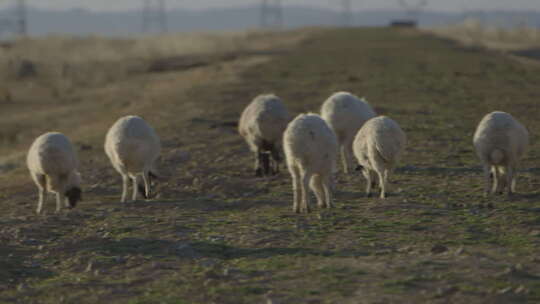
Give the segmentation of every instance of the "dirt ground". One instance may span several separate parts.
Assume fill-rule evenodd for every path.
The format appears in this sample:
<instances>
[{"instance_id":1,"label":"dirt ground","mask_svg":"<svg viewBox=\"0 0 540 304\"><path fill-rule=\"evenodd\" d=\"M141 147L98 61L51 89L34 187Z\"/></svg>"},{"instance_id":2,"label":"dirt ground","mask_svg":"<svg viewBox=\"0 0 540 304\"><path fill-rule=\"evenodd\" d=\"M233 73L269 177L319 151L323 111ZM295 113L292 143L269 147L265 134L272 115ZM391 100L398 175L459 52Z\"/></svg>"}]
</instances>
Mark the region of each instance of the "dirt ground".
<instances>
[{"instance_id":1,"label":"dirt ground","mask_svg":"<svg viewBox=\"0 0 540 304\"><path fill-rule=\"evenodd\" d=\"M197 57L199 63L130 74L95 87L81 87L53 94L28 81L15 85L13 101L0 103L1 160L0 193L3 209L0 219L0 303L435 303L540 303L540 182L538 162L540 157L538 107L540 67L497 52L470 48L419 31L373 28L368 29L312 29L301 32L280 34L289 42L266 46L264 50L203 60ZM389 199L364 198L364 181L359 174L338 176L334 210L315 210L309 215L293 215L291 182L287 170L272 178L254 178L251 153L233 127L243 108L256 94L272 92L282 97L292 113L318 110L327 96L342 89L366 97L378 112L396 120L408 135L409 143L401 165L391 179ZM139 114L155 127L163 141L163 179L158 186L157 199L120 204L121 180L105 158L102 146L106 130L120 115ZM24 155L34 137L50 129L65 132L78 146L84 185L84 200L77 209L55 214L53 198L44 206L45 215L35 216L37 193L24 166ZM516 194L512 197L482 197L483 175L471 145L475 126L486 113L496 110L508 111L527 126L531 134L531 149L521 164Z\"/></svg>"}]
</instances>

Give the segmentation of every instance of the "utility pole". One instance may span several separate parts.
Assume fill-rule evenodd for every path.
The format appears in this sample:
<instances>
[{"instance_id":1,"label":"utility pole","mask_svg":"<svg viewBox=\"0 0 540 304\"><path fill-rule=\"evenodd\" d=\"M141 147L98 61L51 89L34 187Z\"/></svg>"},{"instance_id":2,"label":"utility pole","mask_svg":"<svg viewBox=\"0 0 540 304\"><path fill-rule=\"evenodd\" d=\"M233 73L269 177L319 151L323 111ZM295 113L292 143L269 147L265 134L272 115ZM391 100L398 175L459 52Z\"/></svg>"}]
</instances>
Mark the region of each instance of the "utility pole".
<instances>
[{"instance_id":1,"label":"utility pole","mask_svg":"<svg viewBox=\"0 0 540 304\"><path fill-rule=\"evenodd\" d=\"M350 0L341 0L341 22L342 26L347 27L349 27L353 25L353 18L352 5L352 1Z\"/></svg>"},{"instance_id":2,"label":"utility pole","mask_svg":"<svg viewBox=\"0 0 540 304\"><path fill-rule=\"evenodd\" d=\"M16 14L16 21L15 21L17 25L16 33L21 36L26 36L27 34L27 16L26 5L25 0L19 0L17 1Z\"/></svg>"},{"instance_id":3,"label":"utility pole","mask_svg":"<svg viewBox=\"0 0 540 304\"><path fill-rule=\"evenodd\" d=\"M283 27L283 12L281 0L262 0L261 7L261 28L276 28L278 29Z\"/></svg>"},{"instance_id":4,"label":"utility pole","mask_svg":"<svg viewBox=\"0 0 540 304\"><path fill-rule=\"evenodd\" d=\"M143 32L157 32L162 33L167 32L168 28L167 23L167 19L166 0L143 0L142 21L142 28Z\"/></svg>"},{"instance_id":5,"label":"utility pole","mask_svg":"<svg viewBox=\"0 0 540 304\"><path fill-rule=\"evenodd\" d=\"M25 0L16 0L13 7L13 12L7 17L0 17L0 33L7 32L11 33L18 36L26 36L28 32L27 23L27 16L26 5Z\"/></svg>"}]
</instances>

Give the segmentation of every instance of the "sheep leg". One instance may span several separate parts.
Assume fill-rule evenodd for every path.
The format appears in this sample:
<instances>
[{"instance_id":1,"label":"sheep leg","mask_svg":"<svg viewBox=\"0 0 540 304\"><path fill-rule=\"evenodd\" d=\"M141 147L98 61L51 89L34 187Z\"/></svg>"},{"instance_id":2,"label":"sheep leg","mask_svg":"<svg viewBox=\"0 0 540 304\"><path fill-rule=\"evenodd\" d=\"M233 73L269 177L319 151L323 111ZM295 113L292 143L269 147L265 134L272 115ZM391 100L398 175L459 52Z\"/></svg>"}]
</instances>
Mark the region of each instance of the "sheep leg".
<instances>
[{"instance_id":1,"label":"sheep leg","mask_svg":"<svg viewBox=\"0 0 540 304\"><path fill-rule=\"evenodd\" d=\"M293 212L298 213L300 213L300 205L301 193L300 176L298 170L293 164L289 164L288 168L289 167L292 178L293 194L294 198L293 199Z\"/></svg>"},{"instance_id":2,"label":"sheep leg","mask_svg":"<svg viewBox=\"0 0 540 304\"><path fill-rule=\"evenodd\" d=\"M326 204L326 208L328 208L328 209L332 208L332 199L331 180L331 175L324 179L323 187L325 196Z\"/></svg>"},{"instance_id":3,"label":"sheep leg","mask_svg":"<svg viewBox=\"0 0 540 304\"><path fill-rule=\"evenodd\" d=\"M138 185L136 176L134 177L132 177L133 192L132 193L132 201L134 201L134 203L137 199L138 189Z\"/></svg>"},{"instance_id":4,"label":"sheep leg","mask_svg":"<svg viewBox=\"0 0 540 304\"><path fill-rule=\"evenodd\" d=\"M491 171L490 166L486 164L483 168L484 170L484 178L485 182L484 189L484 197L486 197L489 195L490 189L491 181L493 178L494 173Z\"/></svg>"},{"instance_id":5,"label":"sheep leg","mask_svg":"<svg viewBox=\"0 0 540 304\"><path fill-rule=\"evenodd\" d=\"M121 202L124 203L127 201L128 190L129 184L129 177L126 175L122 175L123 185L122 195Z\"/></svg>"},{"instance_id":6,"label":"sheep leg","mask_svg":"<svg viewBox=\"0 0 540 304\"><path fill-rule=\"evenodd\" d=\"M145 187L145 195L148 200L150 197L151 191L151 187L149 173L148 171L144 171L143 174L143 179Z\"/></svg>"},{"instance_id":7,"label":"sheep leg","mask_svg":"<svg viewBox=\"0 0 540 304\"><path fill-rule=\"evenodd\" d=\"M514 178L514 170L512 165L509 165L507 166L506 179L507 196L511 196L513 193L512 186Z\"/></svg>"},{"instance_id":8,"label":"sheep leg","mask_svg":"<svg viewBox=\"0 0 540 304\"><path fill-rule=\"evenodd\" d=\"M38 206L36 212L38 215L41 214L43 206L43 203L46 197L46 189L43 187L39 187L39 195Z\"/></svg>"},{"instance_id":9,"label":"sheep leg","mask_svg":"<svg viewBox=\"0 0 540 304\"><path fill-rule=\"evenodd\" d=\"M381 199L385 199L386 197L387 184L388 176L388 170L386 169L382 172L377 171L377 173L379 177L379 182L381 189L380 193L380 197Z\"/></svg>"},{"instance_id":10,"label":"sheep leg","mask_svg":"<svg viewBox=\"0 0 540 304\"><path fill-rule=\"evenodd\" d=\"M515 171L515 169L513 175L513 176L511 184L511 189L512 193L515 193L516 192L515 187L516 189L516 181L517 177Z\"/></svg>"},{"instance_id":11,"label":"sheep leg","mask_svg":"<svg viewBox=\"0 0 540 304\"><path fill-rule=\"evenodd\" d=\"M269 153L261 153L260 156L260 161L262 173L265 176L269 176L271 172L270 173L271 169L270 159L271 157Z\"/></svg>"},{"instance_id":12,"label":"sheep leg","mask_svg":"<svg viewBox=\"0 0 540 304\"><path fill-rule=\"evenodd\" d=\"M348 161L347 157L348 157L347 153L347 149L345 145L341 145L341 155L342 163L345 175L349 173L348 163Z\"/></svg>"},{"instance_id":13,"label":"sheep leg","mask_svg":"<svg viewBox=\"0 0 540 304\"><path fill-rule=\"evenodd\" d=\"M56 201L57 205L56 207L56 211L58 214L61 210L63 203L64 198L62 194L58 192L57 194L56 192Z\"/></svg>"},{"instance_id":14,"label":"sheep leg","mask_svg":"<svg viewBox=\"0 0 540 304\"><path fill-rule=\"evenodd\" d=\"M309 195L308 191L310 182L313 174L310 171L303 169L301 171L302 186L301 191L302 197L302 201L301 212L305 213L309 213L310 212L309 203Z\"/></svg>"},{"instance_id":15,"label":"sheep leg","mask_svg":"<svg viewBox=\"0 0 540 304\"><path fill-rule=\"evenodd\" d=\"M362 172L364 176L366 179L366 195L367 197L371 197L372 185L373 185L372 180L372 176L370 170L364 167L363 171Z\"/></svg>"},{"instance_id":16,"label":"sheep leg","mask_svg":"<svg viewBox=\"0 0 540 304\"><path fill-rule=\"evenodd\" d=\"M496 166L492 166L493 183L492 192L494 194L496 194L498 192L500 185L499 186L500 173L497 167Z\"/></svg>"},{"instance_id":17,"label":"sheep leg","mask_svg":"<svg viewBox=\"0 0 540 304\"><path fill-rule=\"evenodd\" d=\"M257 148L256 152L255 153L255 175L256 177L260 177L263 176L263 170L261 166L262 160L262 152Z\"/></svg>"},{"instance_id":18,"label":"sheep leg","mask_svg":"<svg viewBox=\"0 0 540 304\"><path fill-rule=\"evenodd\" d=\"M353 160L354 156L353 157L354 153L352 147L352 139L351 141L347 141L347 146L346 144L345 151L346 155L345 155L347 166L347 172L351 172L351 168L352 168L354 164Z\"/></svg>"},{"instance_id":19,"label":"sheep leg","mask_svg":"<svg viewBox=\"0 0 540 304\"><path fill-rule=\"evenodd\" d=\"M38 206L36 212L38 215L41 214L43 206L44 201L46 197L46 175L32 174L32 177L36 183L38 187L38 195L39 193Z\"/></svg>"},{"instance_id":20,"label":"sheep leg","mask_svg":"<svg viewBox=\"0 0 540 304\"><path fill-rule=\"evenodd\" d=\"M281 157L279 149L276 147L274 147L271 152L271 154L273 161L273 166L272 171L273 169L273 174L275 175L279 173L279 164L281 160Z\"/></svg>"},{"instance_id":21,"label":"sheep leg","mask_svg":"<svg viewBox=\"0 0 540 304\"><path fill-rule=\"evenodd\" d=\"M323 185L322 180L323 180L321 176L319 175L314 175L311 180L310 183L311 188L314 192L316 196L317 200L317 203L318 207L322 208L326 207L325 202L325 194Z\"/></svg>"}]
</instances>

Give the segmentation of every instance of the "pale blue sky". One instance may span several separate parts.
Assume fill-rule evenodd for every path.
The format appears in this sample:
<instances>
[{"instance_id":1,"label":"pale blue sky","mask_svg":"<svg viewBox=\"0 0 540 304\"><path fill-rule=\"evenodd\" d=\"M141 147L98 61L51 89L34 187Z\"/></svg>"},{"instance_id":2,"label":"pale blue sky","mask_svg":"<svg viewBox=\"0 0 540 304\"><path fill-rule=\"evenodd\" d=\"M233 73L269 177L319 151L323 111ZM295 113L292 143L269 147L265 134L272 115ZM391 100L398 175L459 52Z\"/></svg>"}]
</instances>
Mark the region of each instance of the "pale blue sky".
<instances>
[{"instance_id":1,"label":"pale blue sky","mask_svg":"<svg viewBox=\"0 0 540 304\"><path fill-rule=\"evenodd\" d=\"M472 10L499 10L503 9L516 10L540 10L540 0L429 0L426 9L433 10L455 11ZM57 9L85 8L98 11L139 9L143 0L26 0L29 5L42 8ZM259 0L167 0L167 4L171 8L203 9L213 7L221 7L242 6L261 3ZM353 5L356 10L367 9L399 8L398 0L353 0ZM327 8L338 7L340 0L281 0L286 5L308 5ZM14 2L14 0L0 0L0 7L4 7L10 3ZM406 0L410 3L418 3L420 0Z\"/></svg>"}]
</instances>

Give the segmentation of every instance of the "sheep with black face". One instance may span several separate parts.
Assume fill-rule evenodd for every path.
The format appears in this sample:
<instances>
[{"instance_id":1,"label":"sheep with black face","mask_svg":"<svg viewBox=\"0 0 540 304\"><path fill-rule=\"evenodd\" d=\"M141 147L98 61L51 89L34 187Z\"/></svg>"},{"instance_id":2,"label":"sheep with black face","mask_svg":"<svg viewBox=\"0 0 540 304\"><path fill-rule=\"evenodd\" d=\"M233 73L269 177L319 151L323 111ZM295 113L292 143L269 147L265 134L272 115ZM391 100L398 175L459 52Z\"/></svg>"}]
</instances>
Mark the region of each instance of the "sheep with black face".
<instances>
[{"instance_id":1,"label":"sheep with black face","mask_svg":"<svg viewBox=\"0 0 540 304\"><path fill-rule=\"evenodd\" d=\"M238 129L240 135L244 138L250 149L255 155L255 172L256 176L275 174L279 173L279 164L281 161L281 149L283 133L290 119L288 112L284 104L280 98L274 95L259 95L245 108L240 118Z\"/></svg>"},{"instance_id":2,"label":"sheep with black face","mask_svg":"<svg viewBox=\"0 0 540 304\"><path fill-rule=\"evenodd\" d=\"M68 138L63 134L56 132L49 132L38 137L31 146L27 155L27 164L32 178L36 184L39 190L39 197L38 206L36 211L39 215L42 210L47 191L56 194L56 212L60 211L63 205L70 208L74 208L82 197L80 173L78 171L79 162L74 147Z\"/></svg>"}]
</instances>

